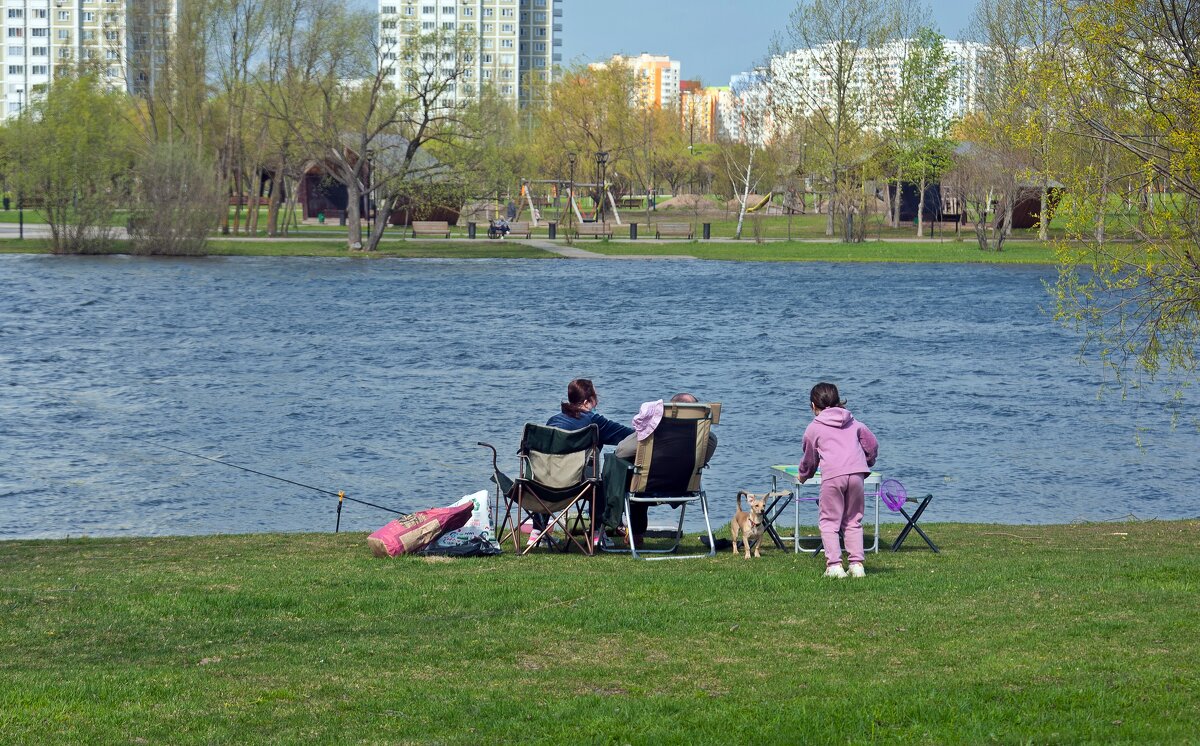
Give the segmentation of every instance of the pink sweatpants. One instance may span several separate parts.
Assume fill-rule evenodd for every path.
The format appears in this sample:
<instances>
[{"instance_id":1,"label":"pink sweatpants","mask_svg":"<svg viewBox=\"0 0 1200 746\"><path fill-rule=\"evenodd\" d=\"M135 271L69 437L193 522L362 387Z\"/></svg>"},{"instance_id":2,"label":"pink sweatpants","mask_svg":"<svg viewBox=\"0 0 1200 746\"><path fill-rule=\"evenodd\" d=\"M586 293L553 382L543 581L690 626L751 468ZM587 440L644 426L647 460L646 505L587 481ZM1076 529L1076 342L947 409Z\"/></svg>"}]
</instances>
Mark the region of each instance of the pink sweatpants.
<instances>
[{"instance_id":1,"label":"pink sweatpants","mask_svg":"<svg viewBox=\"0 0 1200 746\"><path fill-rule=\"evenodd\" d=\"M828 566L841 563L842 548L839 539L839 532L843 532L846 549L850 562L863 562L865 558L862 522L865 504L864 491L864 476L859 473L821 480L819 496L819 528Z\"/></svg>"}]
</instances>

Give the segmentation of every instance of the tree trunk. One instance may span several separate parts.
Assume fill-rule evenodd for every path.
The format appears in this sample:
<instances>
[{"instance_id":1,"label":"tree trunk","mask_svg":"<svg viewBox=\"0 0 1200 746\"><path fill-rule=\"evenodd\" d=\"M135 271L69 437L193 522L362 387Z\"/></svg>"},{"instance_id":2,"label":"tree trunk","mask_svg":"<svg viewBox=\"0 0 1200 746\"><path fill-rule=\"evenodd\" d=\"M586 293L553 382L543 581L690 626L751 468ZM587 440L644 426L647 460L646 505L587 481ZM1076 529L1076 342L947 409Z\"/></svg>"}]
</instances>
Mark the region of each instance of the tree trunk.
<instances>
[{"instance_id":1,"label":"tree trunk","mask_svg":"<svg viewBox=\"0 0 1200 746\"><path fill-rule=\"evenodd\" d=\"M1106 223L1107 203L1109 195L1108 169L1109 159L1108 142L1101 142L1102 156L1100 195L1095 233L1095 238L1098 245L1103 246L1106 236Z\"/></svg>"},{"instance_id":2,"label":"tree trunk","mask_svg":"<svg viewBox=\"0 0 1200 746\"><path fill-rule=\"evenodd\" d=\"M900 220L899 214L900 210L902 183L902 167L898 165L896 171L895 185L896 190L893 196L893 207L891 225L892 229L898 229Z\"/></svg>"},{"instance_id":3,"label":"tree trunk","mask_svg":"<svg viewBox=\"0 0 1200 746\"><path fill-rule=\"evenodd\" d=\"M1046 241L1048 238L1048 225L1050 218L1048 200L1049 186L1044 179L1040 191L1039 221L1038 235L1039 241Z\"/></svg>"},{"instance_id":4,"label":"tree trunk","mask_svg":"<svg viewBox=\"0 0 1200 746\"><path fill-rule=\"evenodd\" d=\"M383 237L388 221L389 217L392 212L395 200L395 197L386 197L376 201L376 212L372 224L372 228L366 249L370 252L376 251Z\"/></svg>"},{"instance_id":5,"label":"tree trunk","mask_svg":"<svg viewBox=\"0 0 1200 746\"><path fill-rule=\"evenodd\" d=\"M253 187L253 196L250 201L250 205L247 222L247 234L254 237L257 233L259 218L259 203L262 190L261 169L255 165L251 182Z\"/></svg>"},{"instance_id":6,"label":"tree trunk","mask_svg":"<svg viewBox=\"0 0 1200 746\"><path fill-rule=\"evenodd\" d=\"M827 195L826 214L827 212L825 235L831 238L834 234L834 212L836 201L836 165L832 172L832 176L829 187L829 191Z\"/></svg>"},{"instance_id":7,"label":"tree trunk","mask_svg":"<svg viewBox=\"0 0 1200 746\"><path fill-rule=\"evenodd\" d=\"M359 250L363 249L362 238L362 231L360 205L362 195L357 182L356 174L352 174L351 178L347 179L347 205L346 209L347 227L347 245L350 250Z\"/></svg>"},{"instance_id":8,"label":"tree trunk","mask_svg":"<svg viewBox=\"0 0 1200 746\"><path fill-rule=\"evenodd\" d=\"M920 181L917 222L917 237L923 237L923 212L924 200L926 189L926 177L922 174Z\"/></svg>"},{"instance_id":9,"label":"tree trunk","mask_svg":"<svg viewBox=\"0 0 1200 746\"><path fill-rule=\"evenodd\" d=\"M269 196L267 222L267 234L270 236L277 236L279 232L278 220L283 190L283 169L281 164L272 176Z\"/></svg>"},{"instance_id":10,"label":"tree trunk","mask_svg":"<svg viewBox=\"0 0 1200 746\"><path fill-rule=\"evenodd\" d=\"M750 186L753 161L753 149L751 149L743 184L743 193L740 202L740 206L736 231L735 235L737 239L741 238L748 197Z\"/></svg>"}]
</instances>

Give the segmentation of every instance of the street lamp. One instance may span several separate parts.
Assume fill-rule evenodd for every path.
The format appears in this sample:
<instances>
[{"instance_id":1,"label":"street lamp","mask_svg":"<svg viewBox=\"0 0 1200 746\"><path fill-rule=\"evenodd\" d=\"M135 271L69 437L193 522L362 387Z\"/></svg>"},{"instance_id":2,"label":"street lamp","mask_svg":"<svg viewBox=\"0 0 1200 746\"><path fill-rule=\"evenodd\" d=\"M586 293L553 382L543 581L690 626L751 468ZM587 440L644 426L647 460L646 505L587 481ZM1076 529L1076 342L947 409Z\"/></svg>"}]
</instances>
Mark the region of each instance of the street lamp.
<instances>
[{"instance_id":1,"label":"street lamp","mask_svg":"<svg viewBox=\"0 0 1200 746\"><path fill-rule=\"evenodd\" d=\"M603 201L605 193L605 172L609 153L606 151L599 151L595 155L597 167L599 187L597 205L597 216L601 219L602 225L606 222L604 218L604 205Z\"/></svg>"},{"instance_id":2,"label":"street lamp","mask_svg":"<svg viewBox=\"0 0 1200 746\"><path fill-rule=\"evenodd\" d=\"M576 152L569 152L567 155L570 173L568 191L568 208L573 211L575 167L577 158ZM561 223L561 215L560 220Z\"/></svg>"},{"instance_id":3,"label":"street lamp","mask_svg":"<svg viewBox=\"0 0 1200 746\"><path fill-rule=\"evenodd\" d=\"M17 199L19 218L19 239L23 241L23 194L19 181L18 184ZM18 98L18 119L23 119L23 99L24 89L19 87L16 91Z\"/></svg>"}]
</instances>

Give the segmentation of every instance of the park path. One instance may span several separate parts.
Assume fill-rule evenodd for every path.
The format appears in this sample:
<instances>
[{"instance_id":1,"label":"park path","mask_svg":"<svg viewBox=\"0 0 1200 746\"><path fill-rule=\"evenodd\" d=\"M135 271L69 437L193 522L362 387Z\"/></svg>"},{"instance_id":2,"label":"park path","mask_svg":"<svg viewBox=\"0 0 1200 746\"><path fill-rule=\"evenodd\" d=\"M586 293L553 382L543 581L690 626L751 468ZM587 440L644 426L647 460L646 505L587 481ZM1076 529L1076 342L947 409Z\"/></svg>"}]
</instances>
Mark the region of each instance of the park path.
<instances>
[{"instance_id":1,"label":"park path","mask_svg":"<svg viewBox=\"0 0 1200 746\"><path fill-rule=\"evenodd\" d=\"M589 251L585 249L555 241L539 239L516 239L516 242L567 258L578 259L621 259L625 260L668 259L695 260L694 256L680 255L610 255Z\"/></svg>"}]
</instances>

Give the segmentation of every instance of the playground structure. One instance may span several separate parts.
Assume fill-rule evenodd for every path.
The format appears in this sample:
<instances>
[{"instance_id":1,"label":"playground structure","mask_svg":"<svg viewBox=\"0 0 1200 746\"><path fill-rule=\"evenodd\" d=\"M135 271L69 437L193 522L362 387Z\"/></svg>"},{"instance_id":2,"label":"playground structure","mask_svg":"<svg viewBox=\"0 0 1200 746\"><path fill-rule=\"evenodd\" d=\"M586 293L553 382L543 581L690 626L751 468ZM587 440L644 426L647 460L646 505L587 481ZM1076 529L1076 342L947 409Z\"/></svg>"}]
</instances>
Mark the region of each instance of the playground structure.
<instances>
[{"instance_id":1,"label":"playground structure","mask_svg":"<svg viewBox=\"0 0 1200 746\"><path fill-rule=\"evenodd\" d=\"M539 226L541 215L533 196L533 184L552 185L556 199L565 191L567 204L576 220L581 223L602 221L603 207L599 206L592 212L591 219L586 218L575 195L579 188L600 190L602 195L600 199L611 209L614 222L618 225L623 225L611 187L607 182L603 184L557 180L538 180L522 179L520 189L521 197L516 218L519 220L525 209L529 210L531 224L535 227ZM553 200L546 198L547 206L553 204Z\"/></svg>"}]
</instances>

